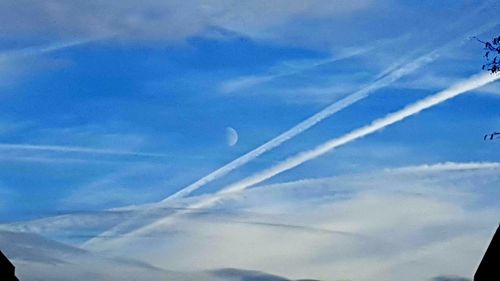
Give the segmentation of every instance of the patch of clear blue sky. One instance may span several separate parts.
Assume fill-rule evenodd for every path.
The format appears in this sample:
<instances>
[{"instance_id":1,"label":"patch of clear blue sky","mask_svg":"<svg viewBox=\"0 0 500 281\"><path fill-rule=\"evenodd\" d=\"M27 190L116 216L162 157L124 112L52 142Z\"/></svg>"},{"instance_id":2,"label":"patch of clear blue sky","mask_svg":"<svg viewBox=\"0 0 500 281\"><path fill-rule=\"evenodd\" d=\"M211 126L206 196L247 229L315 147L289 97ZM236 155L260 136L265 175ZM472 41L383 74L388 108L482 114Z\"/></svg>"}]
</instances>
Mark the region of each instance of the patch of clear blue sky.
<instances>
[{"instance_id":1,"label":"patch of clear blue sky","mask_svg":"<svg viewBox=\"0 0 500 281\"><path fill-rule=\"evenodd\" d=\"M25 202L12 207L16 211L52 208L53 204L92 179L133 164L138 161L169 165L175 172L189 174L189 170L207 166L198 175L205 173L231 159L243 151L273 136L277 131L271 127L292 114L296 114L296 109L287 105L278 103L272 104L256 99L250 103L243 103L230 97L220 97L216 91L217 83L227 77L263 71L270 65L286 60L321 58L324 54L308 50L261 45L246 39L238 39L219 42L211 40L192 39L187 46L158 48L120 47L92 44L61 51L49 55L50 59L68 61L69 65L59 69L33 74L28 79L7 90L0 108L2 119L28 124L11 133L2 134L1 142L99 147L168 153L172 158L118 157L59 153L53 154L41 153L40 157L59 158L69 157L98 162L50 164L40 162L2 161L0 175L5 186L14 191L11 198L18 202ZM224 143L224 130L226 126L235 126L240 132L243 144L250 143L243 149L229 149ZM146 139L141 145L129 147L121 142L119 135L138 135ZM178 183L173 182L171 187L166 180L167 189L174 188L193 180L192 176ZM108 143L102 143L100 138L110 134L118 135ZM293 122L300 120L304 114L300 114Z\"/></svg>"},{"instance_id":2,"label":"patch of clear blue sky","mask_svg":"<svg viewBox=\"0 0 500 281\"><path fill-rule=\"evenodd\" d=\"M1 151L4 158L0 159L0 187L9 197L0 205L0 222L39 216L62 209L104 208L158 200L263 143L334 101L338 96L327 97L318 102L309 102L315 97L288 95L293 91L313 87L333 87L345 80L356 89L367 83L382 69L420 45L430 48L461 34L462 28L438 35L431 32L430 25L443 26L451 19L439 18L442 13L461 14L458 6L450 6L448 10L432 1L405 7L405 14L428 11L421 22L416 15L403 25L394 25L392 29L364 28L374 21L363 17L352 19L354 28L385 39L404 34L403 29L411 30L409 41L403 41L401 48L387 46L369 53L280 78L234 94L219 93L221 83L244 76L271 74L286 62L311 61L329 58L335 50L249 39L243 36L222 39L192 38L181 44L153 46L145 44L115 44L111 42L96 42L43 55L40 69L28 72L16 83L0 88L0 124L9 124L14 128L0 133L0 142L79 146L171 154L164 159L133 156L105 156L71 153ZM493 145L482 141L482 135L500 127L497 111L498 97L485 95L468 94L413 117L270 180L270 182L336 175L372 169L442 161L497 161L500 153ZM460 50L450 49L449 55L393 86L379 91L373 96L326 120L303 135L203 189L200 193L215 190L228 183L266 167L295 153L347 132L442 88L423 84L419 90L407 85L428 73L453 78L466 77L480 70L481 48L469 42ZM341 18L319 22L309 21L303 24L317 25L321 35L327 26L346 27L349 20ZM228 125L239 131L240 141L236 147L228 147L224 140L224 130ZM376 15L381 27L397 21L396 14L387 17ZM350 42L361 42L348 35L346 44L338 40L338 49L353 47ZM470 28L485 21L476 19L465 26ZM92 204L74 199L79 197L94 200ZM136 171L133 177L119 172L128 170ZM35 58L18 59L20 64L29 62ZM53 162L36 161L32 158L42 158ZM397 11L401 3L392 8ZM346 86L345 95L351 91Z\"/></svg>"}]
</instances>

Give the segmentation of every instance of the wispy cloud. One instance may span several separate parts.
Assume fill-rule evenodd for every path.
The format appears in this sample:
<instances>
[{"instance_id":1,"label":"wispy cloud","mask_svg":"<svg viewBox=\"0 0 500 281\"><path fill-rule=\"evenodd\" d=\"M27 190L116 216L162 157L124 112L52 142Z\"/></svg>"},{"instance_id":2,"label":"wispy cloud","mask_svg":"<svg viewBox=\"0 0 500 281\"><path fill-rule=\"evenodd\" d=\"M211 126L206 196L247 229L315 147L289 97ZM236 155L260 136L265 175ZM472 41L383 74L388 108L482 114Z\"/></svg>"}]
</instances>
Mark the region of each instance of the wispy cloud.
<instances>
[{"instance_id":1,"label":"wispy cloud","mask_svg":"<svg viewBox=\"0 0 500 281\"><path fill-rule=\"evenodd\" d=\"M26 74L34 71L34 69L45 68L49 66L58 66L58 63L53 63L56 61L40 61L40 57L47 54L90 43L103 39L105 37L94 37L96 38L78 39L70 40L24 48L2 51L0 53L0 86L5 85L10 85L17 82L19 78Z\"/></svg>"},{"instance_id":2,"label":"wispy cloud","mask_svg":"<svg viewBox=\"0 0 500 281\"><path fill-rule=\"evenodd\" d=\"M370 45L362 47L350 48L341 51L337 54L325 59L304 62L300 63L294 62L288 62L282 63L278 70L270 71L270 74L262 75L256 75L244 76L222 82L219 88L219 92L226 94L232 93L258 86L264 83L270 82L277 79L295 75L312 70L319 67L334 63L338 61L362 55L396 41L401 40L400 38L393 39L381 40ZM385 73L387 70L379 74Z\"/></svg>"},{"instance_id":3,"label":"wispy cloud","mask_svg":"<svg viewBox=\"0 0 500 281\"><path fill-rule=\"evenodd\" d=\"M98 40L98 38L93 39L81 39L56 43L52 44L38 46L25 48L16 50L6 51L0 53L0 63L6 60L18 59L26 57L39 55L53 52L93 42Z\"/></svg>"},{"instance_id":4,"label":"wispy cloud","mask_svg":"<svg viewBox=\"0 0 500 281\"><path fill-rule=\"evenodd\" d=\"M166 154L154 153L137 152L129 151L118 150L108 149L101 149L84 147L74 146L45 145L22 144L18 144L0 143L0 150L11 150L44 151L56 152L65 153L73 153L96 154L110 155L121 156L127 156L150 157L167 157L170 156Z\"/></svg>"},{"instance_id":5,"label":"wispy cloud","mask_svg":"<svg viewBox=\"0 0 500 281\"><path fill-rule=\"evenodd\" d=\"M9 155L5 155L0 156L0 161L5 162L18 162L35 163L54 164L58 165L59 164L90 164L92 163L101 165L104 164L116 164L116 162L111 161L107 160L87 159L66 157L36 156L29 156Z\"/></svg>"},{"instance_id":6,"label":"wispy cloud","mask_svg":"<svg viewBox=\"0 0 500 281\"><path fill-rule=\"evenodd\" d=\"M492 169L500 169L500 162L469 162L465 163L455 162L443 162L445 163L427 164L419 165L393 169L387 169L387 171L399 173L398 172L408 173L406 172L429 172L452 171L469 170Z\"/></svg>"},{"instance_id":7,"label":"wispy cloud","mask_svg":"<svg viewBox=\"0 0 500 281\"><path fill-rule=\"evenodd\" d=\"M166 182L172 178L167 174L169 166L161 163L136 163L125 165L122 163L117 170L96 179L90 179L83 185L74 186L65 198L62 203L67 208L97 209L105 206L109 208L113 206L122 206L132 204L140 204L144 202L149 202L154 200L159 190L163 188Z\"/></svg>"}]
</instances>

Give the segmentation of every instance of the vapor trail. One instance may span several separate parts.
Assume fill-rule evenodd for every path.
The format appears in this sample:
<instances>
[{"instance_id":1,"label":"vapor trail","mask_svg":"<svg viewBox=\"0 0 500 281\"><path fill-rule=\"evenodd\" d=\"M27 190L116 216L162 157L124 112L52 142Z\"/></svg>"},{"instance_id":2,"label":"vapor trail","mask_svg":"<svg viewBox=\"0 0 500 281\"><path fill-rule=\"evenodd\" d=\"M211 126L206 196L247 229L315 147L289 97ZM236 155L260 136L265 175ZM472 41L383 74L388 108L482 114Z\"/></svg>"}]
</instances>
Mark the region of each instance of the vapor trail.
<instances>
[{"instance_id":1,"label":"vapor trail","mask_svg":"<svg viewBox=\"0 0 500 281\"><path fill-rule=\"evenodd\" d=\"M277 147L288 140L300 134L318 123L324 119L349 106L356 102L365 98L371 93L392 83L403 76L415 71L420 67L435 60L438 56L437 49L420 57L412 61L393 71L380 79L348 96L343 98L303 121L271 140L251 151L243 155L200 179L188 186L182 189L162 200L161 204L177 198L183 197L193 192L203 186L225 175L235 169L249 162L264 153Z\"/></svg>"},{"instance_id":2,"label":"vapor trail","mask_svg":"<svg viewBox=\"0 0 500 281\"><path fill-rule=\"evenodd\" d=\"M74 146L66 146L44 145L18 144L0 143L0 150L24 150L47 151L68 153L72 152L77 153L98 154L111 155L136 156L155 157L166 157L169 155L163 154L151 153L135 152L118 150L98 149L82 147Z\"/></svg>"},{"instance_id":3,"label":"vapor trail","mask_svg":"<svg viewBox=\"0 0 500 281\"><path fill-rule=\"evenodd\" d=\"M167 205L173 200L184 197L211 182L246 164L264 153L273 149L279 146L283 143L310 128L324 119L349 106L365 98L371 93L392 83L402 77L435 60L443 50L446 50L452 46L461 45L465 42L464 38L468 38L472 34L491 28L492 24L486 24L458 39L450 42L407 63L403 60L391 65L380 73L371 84L340 100L334 103L281 134L253 150L241 156L171 195L157 203L145 207L142 216L146 215L157 208ZM88 241L83 245L91 245L99 241L101 235L106 236L113 235L125 229L141 218L140 213L129 220L119 224Z\"/></svg>"},{"instance_id":4,"label":"vapor trail","mask_svg":"<svg viewBox=\"0 0 500 281\"><path fill-rule=\"evenodd\" d=\"M266 152L271 150L313 126L324 119L354 103L367 97L370 93L390 84L403 76L416 70L422 66L435 60L444 49L445 52L448 48L462 45L470 36L483 32L498 24L488 23L466 34L457 40L453 40L430 52L429 52L406 64L403 60L393 64L376 76L375 81L371 84L344 98L336 102L269 141L249 152L241 156L193 183L185 187L157 203L151 204L145 207L143 213L135 216L129 220L119 224L89 240L82 246L90 246L101 240L100 236L107 236L115 234L129 227L142 217L159 207L165 206L175 199L184 197L195 191L205 185L221 177L251 161Z\"/></svg>"},{"instance_id":5,"label":"vapor trail","mask_svg":"<svg viewBox=\"0 0 500 281\"><path fill-rule=\"evenodd\" d=\"M86 242L83 246L89 246L99 241L101 236L106 237L114 235L132 225L143 216L159 207L167 205L176 199L184 197L211 182L246 164L264 153L273 149L290 139L298 135L328 117L360 100L365 98L371 93L390 84L403 76L416 70L420 67L435 60L438 55L438 49L421 56L407 64L395 69L391 66L392 72L383 71L384 77L374 81L373 83L334 103L281 134L253 150L245 154L189 185L183 188L159 202L145 207L143 215L139 214L129 220L119 224L95 237Z\"/></svg>"},{"instance_id":6,"label":"vapor trail","mask_svg":"<svg viewBox=\"0 0 500 281\"><path fill-rule=\"evenodd\" d=\"M89 43L98 40L96 37L92 39L82 39L63 42L56 43L48 45L34 47L30 47L11 51L7 51L0 53L0 62L6 60L19 58L36 55L53 52L56 51L76 46Z\"/></svg>"},{"instance_id":7,"label":"vapor trail","mask_svg":"<svg viewBox=\"0 0 500 281\"><path fill-rule=\"evenodd\" d=\"M328 152L333 149L373 133L386 127L403 120L428 108L432 107L461 94L483 86L500 78L500 75L488 74L477 75L470 78L436 94L423 99L404 108L374 121L370 124L355 130L341 137L330 140L310 150L298 154L289 158L277 165L240 181L225 188L218 193L222 194L231 193L241 191L283 172L293 168L318 157Z\"/></svg>"},{"instance_id":8,"label":"vapor trail","mask_svg":"<svg viewBox=\"0 0 500 281\"><path fill-rule=\"evenodd\" d=\"M409 61L402 60L390 66L379 74L372 83L349 95L337 101L274 138L251 151L239 157L193 183L183 188L159 202L166 203L174 199L185 197L203 186L221 177L251 161L264 153L273 149L279 146L283 143L307 130L323 120L345 108L367 97L372 93L419 69L421 67L432 62L438 58L442 52L448 51L450 48L460 46L469 40L470 36L483 32L497 25L497 23L488 23L472 31L468 32L460 38L451 41L427 53Z\"/></svg>"},{"instance_id":9,"label":"vapor trail","mask_svg":"<svg viewBox=\"0 0 500 281\"><path fill-rule=\"evenodd\" d=\"M298 154L289 158L274 166L226 187L190 206L190 208L206 208L214 205L221 199L227 196L243 191L248 188L264 181L278 174L291 169L316 158L336 148L371 134L405 119L422 111L437 105L466 92L476 89L492 82L500 78L499 74L491 74L487 74L475 75L442 91L411 104L400 110L389 114L382 118L378 119L367 125L352 131L340 137L332 139L310 150ZM148 233L161 226L166 226L174 222L180 216L189 213L189 211L182 211L130 232L119 240L109 241L107 246L115 245L126 241L132 238ZM93 246L91 241L95 242L97 240L90 240L85 246Z\"/></svg>"}]
</instances>

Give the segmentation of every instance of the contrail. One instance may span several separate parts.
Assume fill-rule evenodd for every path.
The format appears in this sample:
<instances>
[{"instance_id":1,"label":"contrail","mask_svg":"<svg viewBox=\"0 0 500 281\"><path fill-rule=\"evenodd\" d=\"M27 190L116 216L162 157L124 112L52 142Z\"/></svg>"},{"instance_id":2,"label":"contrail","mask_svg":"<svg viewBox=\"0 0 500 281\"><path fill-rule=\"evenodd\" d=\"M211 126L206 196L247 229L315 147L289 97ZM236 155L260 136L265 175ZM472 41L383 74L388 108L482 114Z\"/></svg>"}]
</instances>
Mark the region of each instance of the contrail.
<instances>
[{"instance_id":1,"label":"contrail","mask_svg":"<svg viewBox=\"0 0 500 281\"><path fill-rule=\"evenodd\" d=\"M437 49L412 61L393 71L380 79L348 96L343 98L303 121L271 140L251 151L243 155L195 182L160 201L164 203L177 198L183 197L193 192L203 186L225 175L235 169L243 165L256 158L262 154L280 145L290 139L296 136L315 125L324 119L349 106L356 102L365 98L371 93L392 83L403 76L408 74L416 70L420 67L435 60L438 56Z\"/></svg>"},{"instance_id":2,"label":"contrail","mask_svg":"<svg viewBox=\"0 0 500 281\"><path fill-rule=\"evenodd\" d=\"M156 208L167 205L172 201L186 196L205 185L221 177L251 161L266 152L278 146L313 126L324 119L352 104L367 97L370 93L379 89L416 70L420 67L435 60L439 56L440 52L454 46L465 44L466 38L489 29L497 24L488 23L468 33L457 40L453 40L432 51L413 60L406 64L402 61L390 66L378 75L373 83L338 101L300 123L271 140L251 151L245 154L171 195L159 202L151 204L145 208L142 215L146 215ZM125 222L121 223L110 229L100 235L111 235L122 230L142 216L138 215ZM91 245L98 241L100 234L93 239L87 241L84 245Z\"/></svg>"},{"instance_id":3,"label":"contrail","mask_svg":"<svg viewBox=\"0 0 500 281\"><path fill-rule=\"evenodd\" d=\"M386 127L403 120L428 108L432 107L461 94L483 86L500 78L500 75L488 74L477 75L470 78L436 94L423 99L385 117L375 120L370 124L355 130L341 137L333 139L314 148L289 158L277 165L240 181L225 188L218 193L222 194L231 193L241 191L283 172L293 168L318 157L328 152L333 149L373 133Z\"/></svg>"},{"instance_id":4,"label":"contrail","mask_svg":"<svg viewBox=\"0 0 500 281\"><path fill-rule=\"evenodd\" d=\"M389 114L382 118L376 120L368 125L354 130L340 137L332 139L310 150L298 154L289 158L274 166L226 187L190 206L190 208L206 208L214 205L221 199L227 196L243 191L248 188L264 181L278 174L291 169L316 158L336 148L371 134L405 119L422 111L437 105L466 92L476 89L499 79L500 75L487 73L473 76L442 91L411 104L400 110ZM174 222L180 216L190 212L188 211L182 211L170 216L159 220L153 223L130 232L119 240L108 241L108 245L120 243L137 236L143 235L161 226L165 226ZM89 240L84 246L92 246L99 240L97 236L96 239Z\"/></svg>"},{"instance_id":5,"label":"contrail","mask_svg":"<svg viewBox=\"0 0 500 281\"><path fill-rule=\"evenodd\" d=\"M371 93L395 81L403 76L416 70L420 67L435 60L438 55L438 49L426 54L399 68L395 69L380 79L350 95L334 103L271 140L251 151L245 154L189 185L183 188L159 202L146 207L142 215L146 215L156 208L167 205L176 199L184 197L211 182L248 163L262 154L275 148L290 139L298 135L326 118L360 100L364 99ZM128 221L121 223L86 242L83 246L87 246L96 242L102 234L103 237L113 235L122 230L142 217L139 213ZM386 70L381 73L388 73Z\"/></svg>"},{"instance_id":6,"label":"contrail","mask_svg":"<svg viewBox=\"0 0 500 281\"><path fill-rule=\"evenodd\" d=\"M0 53L0 62L6 60L20 58L24 57L37 55L56 51L72 47L89 43L103 38L92 38L90 39L80 39L69 41L56 43L48 45L34 47L30 47L17 50L7 51Z\"/></svg>"},{"instance_id":7,"label":"contrail","mask_svg":"<svg viewBox=\"0 0 500 281\"><path fill-rule=\"evenodd\" d=\"M19 144L0 143L0 150L25 150L46 151L68 153L78 153L95 154L112 155L133 156L156 157L167 157L170 156L165 154L151 153L135 152L118 150L98 149L82 147L74 146L67 146L45 145Z\"/></svg>"},{"instance_id":8,"label":"contrail","mask_svg":"<svg viewBox=\"0 0 500 281\"><path fill-rule=\"evenodd\" d=\"M183 188L159 202L151 205L144 209L144 215L160 206L168 205L173 200L184 197L211 182L248 163L262 154L279 146L283 143L315 125L324 119L349 106L356 102L365 98L371 93L392 83L402 77L435 60L443 50L447 50L450 47L463 44L466 41L462 38L469 38L471 33L472 35L490 28L493 24L486 24L458 39L452 41L405 64L403 60L390 66L379 74L373 83L334 103L281 134L253 150L241 156L193 183ZM140 214L102 233L102 235L111 235L127 227L131 222L135 222L136 219L140 219ZM85 245L92 244L99 239L99 235L92 239L86 242Z\"/></svg>"},{"instance_id":9,"label":"contrail","mask_svg":"<svg viewBox=\"0 0 500 281\"><path fill-rule=\"evenodd\" d=\"M468 41L470 36L487 30L499 24L495 23L488 23L466 34L460 38L451 41L427 53L405 63L404 60L390 66L379 74L372 83L349 95L339 100L291 128L274 138L251 151L239 157L218 169L174 193L161 201L160 203L166 203L174 199L185 197L203 186L221 177L251 161L264 153L273 149L279 146L283 143L307 130L323 120L345 108L367 97L372 93L419 69L421 67L432 62L438 58L442 52L447 50L452 47L456 47L461 45Z\"/></svg>"}]
</instances>

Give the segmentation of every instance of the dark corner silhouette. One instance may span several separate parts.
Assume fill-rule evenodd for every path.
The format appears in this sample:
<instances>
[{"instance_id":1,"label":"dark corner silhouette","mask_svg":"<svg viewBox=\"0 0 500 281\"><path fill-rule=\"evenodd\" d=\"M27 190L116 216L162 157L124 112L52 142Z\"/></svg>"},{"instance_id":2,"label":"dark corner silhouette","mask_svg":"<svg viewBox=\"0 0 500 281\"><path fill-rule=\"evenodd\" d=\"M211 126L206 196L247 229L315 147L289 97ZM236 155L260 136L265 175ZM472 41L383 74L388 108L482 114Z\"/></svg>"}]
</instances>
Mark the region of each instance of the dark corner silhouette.
<instances>
[{"instance_id":1,"label":"dark corner silhouette","mask_svg":"<svg viewBox=\"0 0 500 281\"><path fill-rule=\"evenodd\" d=\"M14 266L2 252L0 250L0 280L5 281L19 281L17 277L15 275L15 268Z\"/></svg>"},{"instance_id":2,"label":"dark corner silhouette","mask_svg":"<svg viewBox=\"0 0 500 281\"><path fill-rule=\"evenodd\" d=\"M500 280L500 225L496 231L490 244L486 251L486 252L474 276L474 281L493 281Z\"/></svg>"}]
</instances>

